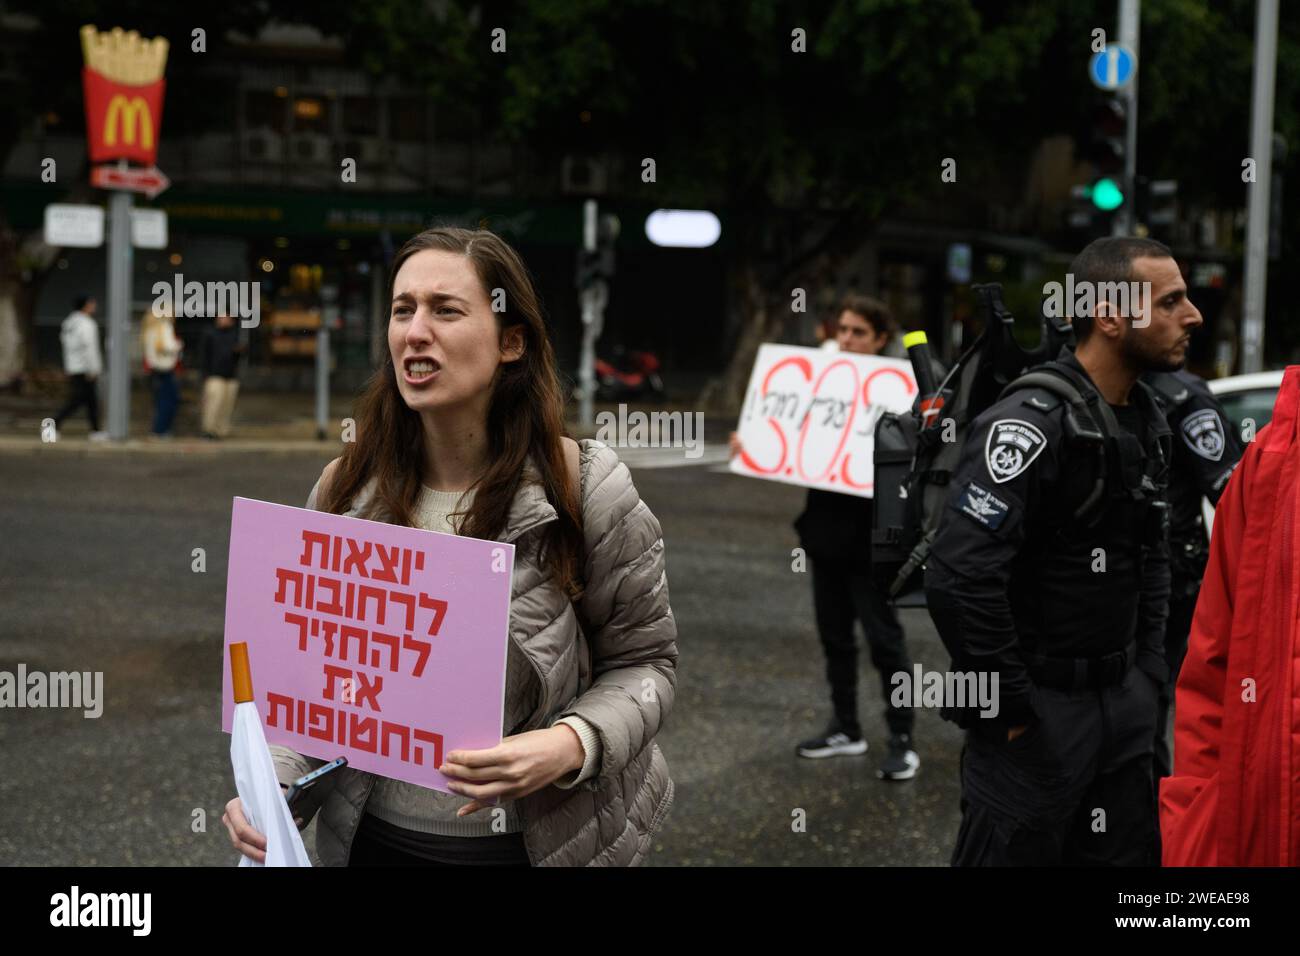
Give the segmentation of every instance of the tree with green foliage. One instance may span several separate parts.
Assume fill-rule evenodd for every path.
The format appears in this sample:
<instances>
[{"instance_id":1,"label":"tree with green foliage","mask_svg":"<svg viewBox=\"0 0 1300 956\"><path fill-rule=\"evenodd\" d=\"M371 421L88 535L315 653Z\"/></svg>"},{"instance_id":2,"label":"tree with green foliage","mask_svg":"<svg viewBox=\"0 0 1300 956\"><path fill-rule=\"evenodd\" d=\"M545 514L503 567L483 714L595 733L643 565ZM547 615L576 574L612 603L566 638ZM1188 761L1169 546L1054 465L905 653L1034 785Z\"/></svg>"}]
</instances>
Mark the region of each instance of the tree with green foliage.
<instances>
[{"instance_id":1,"label":"tree with green foliage","mask_svg":"<svg viewBox=\"0 0 1300 956\"><path fill-rule=\"evenodd\" d=\"M738 399L758 344L783 334L794 287L815 288L888 217L984 225L991 204L1017 205L1034 149L1049 135L1083 136L1094 93L1085 75L1094 29L1114 30L1117 3L1026 0L765 0L681 3L664 0L507 0L489 5L443 0L231 2L203 15L212 50L231 29L251 36L267 21L307 24L343 41L345 61L423 91L437 104L475 118L481 137L525 145L534 165L554 183L564 155L614 154L631 160L610 190L612 199L720 209L724 216L731 297L732 363L715 393L723 405ZM1253 0L1146 0L1142 7L1139 172L1179 180L1182 199L1228 206L1245 205L1240 163L1246 149L1254 16ZM10 133L47 113L80 116L78 27L84 22L125 24L174 41L168 68L169 101L205 96L205 76L185 50L198 17L184 6L80 0L54 5L22 0L9 7L30 12L40 24L6 90ZM1292 104L1300 90L1300 5L1284 5L1277 76L1278 130L1300 145ZM956 183L940 179L943 159L956 160ZM655 159L655 182L641 181L641 159ZM166 127L203 120L170 110ZM495 29L504 30L504 53L491 49ZM1300 190L1288 191L1288 223Z\"/></svg>"}]
</instances>

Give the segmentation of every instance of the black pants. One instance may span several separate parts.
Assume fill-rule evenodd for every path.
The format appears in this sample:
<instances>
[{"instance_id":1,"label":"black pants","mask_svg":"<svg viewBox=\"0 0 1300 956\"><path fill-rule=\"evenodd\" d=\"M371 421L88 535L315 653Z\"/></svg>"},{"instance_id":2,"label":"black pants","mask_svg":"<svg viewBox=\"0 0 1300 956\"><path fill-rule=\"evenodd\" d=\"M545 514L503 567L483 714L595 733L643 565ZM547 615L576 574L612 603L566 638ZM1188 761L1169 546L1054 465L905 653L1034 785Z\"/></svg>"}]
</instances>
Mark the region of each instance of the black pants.
<instances>
[{"instance_id":1,"label":"black pants","mask_svg":"<svg viewBox=\"0 0 1300 956\"><path fill-rule=\"evenodd\" d=\"M1157 683L1135 667L1130 669L1121 684L1100 690L1063 691L1038 685L1036 703L1040 717L1010 743L1002 722L977 720L977 726L968 732L961 765L962 819L952 859L953 866L1157 865L1157 822L1152 760Z\"/></svg>"},{"instance_id":2,"label":"black pants","mask_svg":"<svg viewBox=\"0 0 1300 956\"><path fill-rule=\"evenodd\" d=\"M1187 650L1190 628L1199 592L1199 587L1190 594L1181 594L1170 601L1165 643L1165 655L1171 677L1160 695L1155 743L1155 773L1157 781L1172 774L1172 751L1167 739L1168 730L1172 715L1177 678ZM1175 595L1183 590L1175 579Z\"/></svg>"},{"instance_id":3,"label":"black pants","mask_svg":"<svg viewBox=\"0 0 1300 956\"><path fill-rule=\"evenodd\" d=\"M427 866L442 867L465 866L531 866L521 832L479 837L451 837L420 833L395 826L364 812L349 852L348 866Z\"/></svg>"},{"instance_id":4,"label":"black pants","mask_svg":"<svg viewBox=\"0 0 1300 956\"><path fill-rule=\"evenodd\" d=\"M67 401L54 418L56 428L60 427L64 420L84 404L87 409L91 432L99 432L99 410L96 383L85 374L78 374L69 375L69 396Z\"/></svg>"},{"instance_id":5,"label":"black pants","mask_svg":"<svg viewBox=\"0 0 1300 956\"><path fill-rule=\"evenodd\" d=\"M912 664L906 649L904 634L894 610L871 581L870 565L822 557L810 556L816 622L825 657L834 713L842 728L860 732L857 702L858 648L854 630L855 621L860 622L865 633L873 664L879 673L883 696L887 703L885 717L891 734L911 734L915 716L910 706L895 707L889 704L893 687L891 676L900 671L911 675Z\"/></svg>"}]
</instances>

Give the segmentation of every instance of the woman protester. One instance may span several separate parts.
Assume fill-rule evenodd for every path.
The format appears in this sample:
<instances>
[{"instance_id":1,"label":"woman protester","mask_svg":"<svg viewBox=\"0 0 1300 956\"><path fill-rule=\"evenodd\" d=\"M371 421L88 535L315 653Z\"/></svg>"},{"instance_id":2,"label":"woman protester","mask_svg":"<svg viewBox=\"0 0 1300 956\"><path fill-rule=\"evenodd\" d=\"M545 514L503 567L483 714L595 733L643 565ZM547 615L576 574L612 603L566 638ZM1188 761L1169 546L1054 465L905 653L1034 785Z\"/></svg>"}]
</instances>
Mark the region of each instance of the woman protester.
<instances>
[{"instance_id":1,"label":"woman protester","mask_svg":"<svg viewBox=\"0 0 1300 956\"><path fill-rule=\"evenodd\" d=\"M304 827L318 810L317 851L323 865L632 865L642 862L673 798L673 783L655 738L671 707L675 693L676 625L669 603L661 529L612 449L596 441L575 442L564 435L564 395L536 293L522 260L508 244L488 231L435 227L412 238L399 250L389 276L388 354L359 399L355 441L325 469L307 501L308 508L515 544L502 743L486 750L450 750L440 768L455 796L346 767L307 792L296 810ZM236 850L258 861L264 856L265 839L249 825L235 797L223 818ZM325 762L272 746L282 786Z\"/></svg>"}]
</instances>

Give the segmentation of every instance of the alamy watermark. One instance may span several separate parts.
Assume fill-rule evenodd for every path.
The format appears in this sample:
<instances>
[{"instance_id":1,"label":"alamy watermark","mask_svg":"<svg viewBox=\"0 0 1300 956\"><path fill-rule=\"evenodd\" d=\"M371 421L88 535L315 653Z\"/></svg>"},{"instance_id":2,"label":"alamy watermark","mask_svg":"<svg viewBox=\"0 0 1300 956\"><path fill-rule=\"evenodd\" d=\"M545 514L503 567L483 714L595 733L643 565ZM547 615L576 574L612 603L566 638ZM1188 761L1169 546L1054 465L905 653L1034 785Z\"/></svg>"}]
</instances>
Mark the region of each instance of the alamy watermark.
<instances>
[{"instance_id":1,"label":"alamy watermark","mask_svg":"<svg viewBox=\"0 0 1300 956\"><path fill-rule=\"evenodd\" d=\"M50 899L51 910L49 920L52 927L115 927L131 929L134 936L148 936L151 931L151 892L82 892L78 885L72 885L69 892L53 894Z\"/></svg>"},{"instance_id":2,"label":"alamy watermark","mask_svg":"<svg viewBox=\"0 0 1300 956\"><path fill-rule=\"evenodd\" d=\"M223 314L239 319L242 327L253 328L259 326L261 283L255 281L201 282L194 280L186 282L182 273L177 273L172 282L160 281L153 285L152 292L155 297L152 307L155 316L169 315L179 318L215 317Z\"/></svg>"},{"instance_id":3,"label":"alamy watermark","mask_svg":"<svg viewBox=\"0 0 1300 956\"><path fill-rule=\"evenodd\" d=\"M1132 317L1134 328L1145 328L1150 322L1151 282L1105 282L1075 281L1073 274L1067 273L1064 284L1055 281L1046 283L1042 289L1045 297L1044 311L1047 317L1058 318L1094 315L1097 304L1104 301L1113 304L1118 315Z\"/></svg>"},{"instance_id":4,"label":"alamy watermark","mask_svg":"<svg viewBox=\"0 0 1300 956\"><path fill-rule=\"evenodd\" d=\"M685 448L686 459L697 459L703 455L703 412L657 411L647 413L636 409L629 413L626 404L620 403L616 412L605 410L596 414L596 439L607 445L620 448L659 447Z\"/></svg>"},{"instance_id":5,"label":"alamy watermark","mask_svg":"<svg viewBox=\"0 0 1300 956\"><path fill-rule=\"evenodd\" d=\"M16 672L0 670L0 708L81 708L86 719L98 719L103 711L103 672L54 672L28 671L25 663L18 663Z\"/></svg>"},{"instance_id":6,"label":"alamy watermark","mask_svg":"<svg viewBox=\"0 0 1300 956\"><path fill-rule=\"evenodd\" d=\"M995 719L1000 711L999 696L999 674L995 672L925 671L920 664L914 664L912 672L900 671L894 673L890 680L892 687L890 702L893 707L979 709L981 718Z\"/></svg>"}]
</instances>

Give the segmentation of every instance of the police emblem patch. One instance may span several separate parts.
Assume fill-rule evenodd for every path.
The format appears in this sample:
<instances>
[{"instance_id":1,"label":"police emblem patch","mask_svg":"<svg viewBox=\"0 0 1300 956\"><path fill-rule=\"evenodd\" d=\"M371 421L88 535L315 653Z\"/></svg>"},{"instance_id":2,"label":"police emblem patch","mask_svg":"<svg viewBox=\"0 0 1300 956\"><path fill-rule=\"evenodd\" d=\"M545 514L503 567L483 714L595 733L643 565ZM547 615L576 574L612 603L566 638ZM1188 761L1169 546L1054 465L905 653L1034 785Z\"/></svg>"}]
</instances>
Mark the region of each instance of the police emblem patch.
<instances>
[{"instance_id":1,"label":"police emblem patch","mask_svg":"<svg viewBox=\"0 0 1300 956\"><path fill-rule=\"evenodd\" d=\"M1046 444L1044 435L1038 428L1024 421L1011 419L995 421L989 431L986 441L986 464L990 476L997 484L1009 481L1023 472L1042 451Z\"/></svg>"},{"instance_id":2,"label":"police emblem patch","mask_svg":"<svg viewBox=\"0 0 1300 956\"><path fill-rule=\"evenodd\" d=\"M1188 416L1182 421L1181 430L1185 442L1192 451L1203 458L1213 461L1220 461L1225 447L1225 436L1222 424L1217 412L1212 409L1204 409Z\"/></svg>"},{"instance_id":3,"label":"police emblem patch","mask_svg":"<svg viewBox=\"0 0 1300 956\"><path fill-rule=\"evenodd\" d=\"M958 503L959 511L991 530L996 530L1010 511L1010 505L973 481L967 485Z\"/></svg>"}]
</instances>

